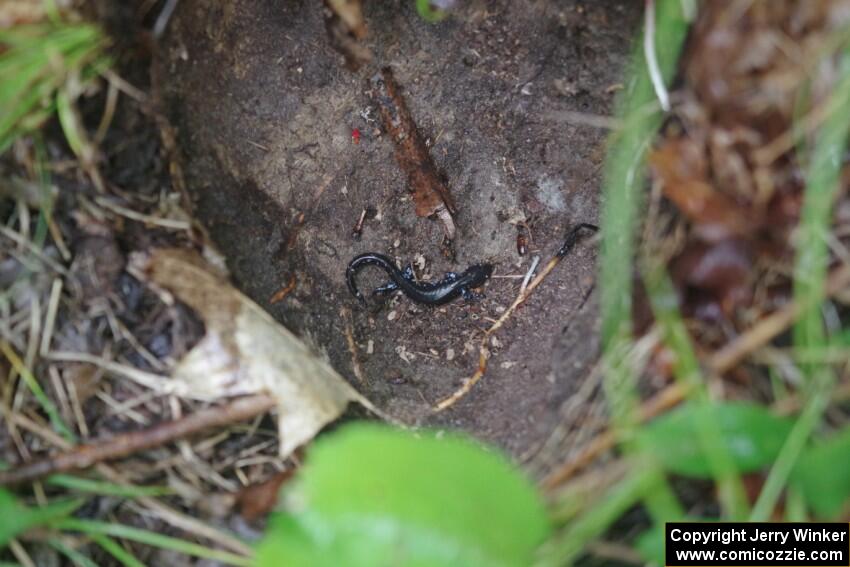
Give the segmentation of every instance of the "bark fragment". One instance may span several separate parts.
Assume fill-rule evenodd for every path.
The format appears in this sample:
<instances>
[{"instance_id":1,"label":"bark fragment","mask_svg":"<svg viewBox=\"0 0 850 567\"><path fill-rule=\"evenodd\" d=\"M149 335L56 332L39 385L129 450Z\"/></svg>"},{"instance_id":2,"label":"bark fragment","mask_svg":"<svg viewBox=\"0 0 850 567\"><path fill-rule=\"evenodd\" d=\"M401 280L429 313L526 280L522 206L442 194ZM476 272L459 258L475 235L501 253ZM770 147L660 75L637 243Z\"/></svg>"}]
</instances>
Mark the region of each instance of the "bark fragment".
<instances>
[{"instance_id":1,"label":"bark fragment","mask_svg":"<svg viewBox=\"0 0 850 567\"><path fill-rule=\"evenodd\" d=\"M408 178L409 187L416 209L416 214L421 217L437 216L443 224L446 236L449 240L453 240L456 230L452 217L456 212L455 206L448 188L441 179L423 139L418 130L411 114L389 67L385 67L371 79L372 87L372 95L378 105L382 121L395 146L395 155L397 162Z\"/></svg>"}]
</instances>

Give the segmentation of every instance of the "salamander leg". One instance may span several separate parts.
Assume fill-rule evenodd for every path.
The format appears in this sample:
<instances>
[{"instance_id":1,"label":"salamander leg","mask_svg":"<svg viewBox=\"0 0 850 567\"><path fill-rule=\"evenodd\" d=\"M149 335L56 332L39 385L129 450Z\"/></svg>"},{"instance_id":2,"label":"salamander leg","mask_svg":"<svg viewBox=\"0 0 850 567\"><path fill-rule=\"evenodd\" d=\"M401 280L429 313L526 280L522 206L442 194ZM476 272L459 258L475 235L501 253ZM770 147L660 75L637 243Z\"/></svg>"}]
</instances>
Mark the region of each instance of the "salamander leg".
<instances>
[{"instance_id":1,"label":"salamander leg","mask_svg":"<svg viewBox=\"0 0 850 567\"><path fill-rule=\"evenodd\" d=\"M482 293L475 292L468 288L464 287L460 291L463 298L467 301L472 302L477 301L482 299L486 296Z\"/></svg>"},{"instance_id":2,"label":"salamander leg","mask_svg":"<svg viewBox=\"0 0 850 567\"><path fill-rule=\"evenodd\" d=\"M402 276L407 280L412 282L415 281L415 276L413 268L411 263L408 263L405 267L402 272Z\"/></svg>"},{"instance_id":3,"label":"salamander leg","mask_svg":"<svg viewBox=\"0 0 850 567\"><path fill-rule=\"evenodd\" d=\"M381 296L389 294L399 289L398 285L394 282L388 282L388 283L378 287L373 290L372 295L377 296L375 295Z\"/></svg>"}]
</instances>

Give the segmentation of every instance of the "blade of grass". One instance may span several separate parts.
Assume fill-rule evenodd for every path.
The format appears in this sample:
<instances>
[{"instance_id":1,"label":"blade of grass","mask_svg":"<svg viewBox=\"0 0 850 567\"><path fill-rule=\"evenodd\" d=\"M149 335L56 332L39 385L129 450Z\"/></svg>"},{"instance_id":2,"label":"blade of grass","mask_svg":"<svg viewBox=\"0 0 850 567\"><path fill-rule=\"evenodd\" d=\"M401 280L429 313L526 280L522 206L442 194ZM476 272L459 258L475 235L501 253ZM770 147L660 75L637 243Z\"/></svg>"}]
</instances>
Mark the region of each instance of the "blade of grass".
<instances>
[{"instance_id":1,"label":"blade of grass","mask_svg":"<svg viewBox=\"0 0 850 567\"><path fill-rule=\"evenodd\" d=\"M40 212L37 226L33 239L34 245L40 249L44 247L53 211L53 197L50 190L50 176L48 169L45 165L48 161L46 149L40 136L34 136L34 152L35 156L34 165L39 187L41 193L40 204Z\"/></svg>"},{"instance_id":2,"label":"blade of grass","mask_svg":"<svg viewBox=\"0 0 850 567\"><path fill-rule=\"evenodd\" d=\"M794 271L794 298L796 303L809 306L792 329L796 348L826 348L829 342L824 329L820 309L828 264L827 238L831 225L833 204L841 187L840 175L850 127L850 49L845 48L839 59L839 78L831 96L826 103L832 111L821 128L809 163L798 237L796 242L797 252ZM807 364L802 366L810 378L804 386L809 396L798 420L769 474L751 514L751 521L764 521L770 516L786 484L788 477L811 434L821 421L835 383L835 375L828 365Z\"/></svg>"},{"instance_id":3,"label":"blade of grass","mask_svg":"<svg viewBox=\"0 0 850 567\"><path fill-rule=\"evenodd\" d=\"M619 484L612 487L599 500L597 505L589 508L587 512L571 522L565 531L545 544L541 550L540 558L534 567L554 567L571 564L578 556L589 542L601 535L619 518L648 495L658 484L658 467L648 467L635 466L632 474L627 475Z\"/></svg>"},{"instance_id":4,"label":"blade of grass","mask_svg":"<svg viewBox=\"0 0 850 567\"><path fill-rule=\"evenodd\" d=\"M696 411L696 427L701 447L708 461L719 490L720 502L732 521L741 521L749 515L749 508L746 493L733 459L721 441L719 432L712 417L710 397L688 333L680 314L676 292L662 265L647 258L643 263L644 279L656 321L661 329L663 341L674 354L673 372L676 379L682 383Z\"/></svg>"},{"instance_id":5,"label":"blade of grass","mask_svg":"<svg viewBox=\"0 0 850 567\"><path fill-rule=\"evenodd\" d=\"M824 333L820 305L823 298L828 262L828 247L827 240L831 227L833 205L841 186L840 179L841 167L850 129L850 57L850 48L841 55L840 78L828 103L834 110L824 123L811 157L796 244L797 254L794 271L794 297L797 302L811 306L802 315L794 327L795 346L802 348L824 346Z\"/></svg>"},{"instance_id":6,"label":"blade of grass","mask_svg":"<svg viewBox=\"0 0 850 567\"><path fill-rule=\"evenodd\" d=\"M66 519L54 523L53 527L63 530L76 531L90 535L104 535L134 541L163 549L171 550L188 555L218 561L230 565L245 567L252 565L250 558L219 550L191 542L120 524L78 519Z\"/></svg>"},{"instance_id":7,"label":"blade of grass","mask_svg":"<svg viewBox=\"0 0 850 567\"><path fill-rule=\"evenodd\" d=\"M617 117L624 126L613 134L606 157L603 185L603 203L601 223L602 241L602 254L600 260L602 312L603 317L602 340L607 345L617 337L630 336L631 322L632 276L637 217L642 201L645 177L645 166L647 150L664 117L654 100L654 91L647 70L643 49L639 46L634 53L628 85L618 101ZM655 44L664 47L659 53L658 65L665 81L669 83L675 71L679 53L689 26L682 16L679 1L664 0L657 4Z\"/></svg>"},{"instance_id":8,"label":"blade of grass","mask_svg":"<svg viewBox=\"0 0 850 567\"><path fill-rule=\"evenodd\" d=\"M80 124L79 117L68 92L64 91L59 91L56 96L56 111L65 137L71 149L78 158L84 161L88 160L91 152L89 144L85 137L84 131Z\"/></svg>"},{"instance_id":9,"label":"blade of grass","mask_svg":"<svg viewBox=\"0 0 850 567\"><path fill-rule=\"evenodd\" d=\"M109 537L99 534L90 534L90 538L120 563L126 567L147 567L133 555Z\"/></svg>"},{"instance_id":10,"label":"blade of grass","mask_svg":"<svg viewBox=\"0 0 850 567\"><path fill-rule=\"evenodd\" d=\"M811 521L807 513L805 500L802 494L799 490L789 489L786 500L784 521L789 522L807 522Z\"/></svg>"},{"instance_id":11,"label":"blade of grass","mask_svg":"<svg viewBox=\"0 0 850 567\"><path fill-rule=\"evenodd\" d=\"M106 43L104 36L96 26L69 22L52 22L41 24L15 27L0 32L0 57L0 116L0 153L4 152L16 138L34 130L56 110L56 94L66 96L73 102L82 90L83 84L97 75L111 62L101 54Z\"/></svg>"},{"instance_id":12,"label":"blade of grass","mask_svg":"<svg viewBox=\"0 0 850 567\"><path fill-rule=\"evenodd\" d=\"M98 567L96 563L79 551L67 545L59 539L52 538L47 541L48 544L70 560L76 567Z\"/></svg>"},{"instance_id":13,"label":"blade of grass","mask_svg":"<svg viewBox=\"0 0 850 567\"><path fill-rule=\"evenodd\" d=\"M54 500L47 503L43 506L35 507L26 506L18 501L12 494L7 491L0 489L0 545L0 549L9 544L16 537L28 531L66 518L73 513L84 503L84 499L76 499Z\"/></svg>"},{"instance_id":14,"label":"blade of grass","mask_svg":"<svg viewBox=\"0 0 850 567\"><path fill-rule=\"evenodd\" d=\"M47 478L46 483L52 486L60 487L77 492L124 498L154 497L174 493L170 488L163 486L144 487L140 486L124 486L105 481L94 480L76 476L57 474Z\"/></svg>"},{"instance_id":15,"label":"blade of grass","mask_svg":"<svg viewBox=\"0 0 850 567\"><path fill-rule=\"evenodd\" d=\"M76 437L64 422L57 408L47 396L31 372L25 365L22 360L6 341L0 340L0 350L10 363L15 370L22 378L44 411L48 416L53 427L64 439L70 443L76 443Z\"/></svg>"},{"instance_id":16,"label":"blade of grass","mask_svg":"<svg viewBox=\"0 0 850 567\"><path fill-rule=\"evenodd\" d=\"M614 425L619 435L634 430L638 423L637 411L639 407L635 376L625 355L632 345L631 326L632 278L636 228L645 178L646 150L664 118L658 109L643 48L640 41L635 53L627 87L618 103L617 116L624 126L613 135L606 158L603 186L603 205L601 223L602 240L600 265L603 359L606 370L604 387ZM681 11L681 3L676 0L663 0L656 3L654 44L659 47L657 67L665 83L669 83L675 72L680 51L689 26ZM647 507L656 522L669 521L681 515L680 506L655 465L650 464L656 471L651 477L659 480L657 488L647 495ZM622 445L627 452L640 451L626 438Z\"/></svg>"}]
</instances>

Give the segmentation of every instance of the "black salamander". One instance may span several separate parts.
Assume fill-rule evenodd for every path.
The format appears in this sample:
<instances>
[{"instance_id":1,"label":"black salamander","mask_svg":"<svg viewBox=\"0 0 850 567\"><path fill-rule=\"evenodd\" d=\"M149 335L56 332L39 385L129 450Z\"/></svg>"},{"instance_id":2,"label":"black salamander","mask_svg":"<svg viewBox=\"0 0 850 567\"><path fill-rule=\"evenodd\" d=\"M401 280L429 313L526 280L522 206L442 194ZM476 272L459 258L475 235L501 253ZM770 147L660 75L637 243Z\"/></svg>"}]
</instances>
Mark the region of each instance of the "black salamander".
<instances>
[{"instance_id":1,"label":"black salamander","mask_svg":"<svg viewBox=\"0 0 850 567\"><path fill-rule=\"evenodd\" d=\"M492 265L486 264L473 265L460 274L449 272L437 283L416 283L412 268L409 264L404 270L399 270L391 258L379 253L365 253L355 257L346 268L346 279L349 290L361 303L366 304L365 296L358 290L355 279L359 270L367 266L376 266L384 270L392 281L373 290L372 295L383 295L400 290L411 299L417 302L429 305L441 305L447 303L460 296L466 299L474 299L477 295L471 290L484 284L491 277L493 270ZM562 245L556 254L556 259L561 259L566 256L580 239L582 231L597 232L599 227L588 223L581 223L573 228L566 236Z\"/></svg>"},{"instance_id":2,"label":"black salamander","mask_svg":"<svg viewBox=\"0 0 850 567\"><path fill-rule=\"evenodd\" d=\"M409 265L401 271L389 257L378 253L365 253L355 257L350 263L346 271L347 284L350 291L361 303L365 304L365 299L362 293L358 290L355 279L359 270L367 266L376 266L384 270L392 281L375 289L372 295L383 295L399 290L412 300L428 305L441 305L447 303L460 296L470 300L477 296L472 290L485 283L492 273L493 267L488 264L473 265L460 274L449 272L440 281L433 283L415 281L412 267Z\"/></svg>"}]
</instances>

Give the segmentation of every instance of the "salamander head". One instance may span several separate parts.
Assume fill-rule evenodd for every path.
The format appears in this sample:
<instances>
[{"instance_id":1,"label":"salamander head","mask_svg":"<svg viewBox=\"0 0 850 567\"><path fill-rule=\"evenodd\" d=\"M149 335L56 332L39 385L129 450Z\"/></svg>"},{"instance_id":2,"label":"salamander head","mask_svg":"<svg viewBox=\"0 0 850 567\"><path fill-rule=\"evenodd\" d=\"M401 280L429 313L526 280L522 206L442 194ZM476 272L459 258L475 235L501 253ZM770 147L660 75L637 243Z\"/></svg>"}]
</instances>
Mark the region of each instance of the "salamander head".
<instances>
[{"instance_id":1,"label":"salamander head","mask_svg":"<svg viewBox=\"0 0 850 567\"><path fill-rule=\"evenodd\" d=\"M493 266L489 264L477 264L469 267L464 273L464 275L469 277L469 287L478 287L484 284L491 276L493 272Z\"/></svg>"}]
</instances>

